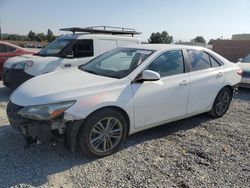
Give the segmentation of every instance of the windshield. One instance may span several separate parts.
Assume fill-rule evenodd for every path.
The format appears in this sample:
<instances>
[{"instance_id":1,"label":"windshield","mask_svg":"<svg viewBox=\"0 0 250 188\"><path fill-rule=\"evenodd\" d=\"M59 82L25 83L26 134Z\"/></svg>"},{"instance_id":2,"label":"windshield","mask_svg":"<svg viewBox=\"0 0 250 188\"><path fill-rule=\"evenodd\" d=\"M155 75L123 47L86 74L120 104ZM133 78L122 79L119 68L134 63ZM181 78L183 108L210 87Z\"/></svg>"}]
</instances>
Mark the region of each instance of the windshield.
<instances>
[{"instance_id":1,"label":"windshield","mask_svg":"<svg viewBox=\"0 0 250 188\"><path fill-rule=\"evenodd\" d=\"M244 63L250 63L250 54L249 54L241 61Z\"/></svg>"},{"instance_id":2,"label":"windshield","mask_svg":"<svg viewBox=\"0 0 250 188\"><path fill-rule=\"evenodd\" d=\"M150 56L153 52L152 50L148 50L131 48L118 48L116 49L108 52L92 60L87 64L80 66L80 69L84 71L103 76L111 77L116 78L122 78L126 76L130 73L138 66Z\"/></svg>"},{"instance_id":3,"label":"windshield","mask_svg":"<svg viewBox=\"0 0 250 188\"><path fill-rule=\"evenodd\" d=\"M73 40L71 39L56 39L38 53L38 55L45 56L55 56L59 54L62 50L63 49Z\"/></svg>"}]
</instances>

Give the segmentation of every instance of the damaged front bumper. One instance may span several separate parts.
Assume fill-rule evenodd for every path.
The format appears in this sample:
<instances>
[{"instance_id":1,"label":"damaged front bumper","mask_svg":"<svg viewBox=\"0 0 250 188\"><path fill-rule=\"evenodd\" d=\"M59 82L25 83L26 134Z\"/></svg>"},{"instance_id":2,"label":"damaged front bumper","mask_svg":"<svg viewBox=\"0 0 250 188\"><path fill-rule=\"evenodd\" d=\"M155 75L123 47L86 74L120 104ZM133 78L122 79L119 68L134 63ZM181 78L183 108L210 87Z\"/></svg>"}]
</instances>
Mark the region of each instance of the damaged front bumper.
<instances>
[{"instance_id":1,"label":"damaged front bumper","mask_svg":"<svg viewBox=\"0 0 250 188\"><path fill-rule=\"evenodd\" d=\"M26 140L28 145L34 144L35 143L39 143L46 142L50 140L58 141L62 141L66 142L72 151L75 151L77 140L77 135L80 128L83 122L82 120L74 121L65 121L62 115L62 117L54 120L48 121L41 121L31 120L20 116L18 113L23 107L15 104L11 102L10 101L7 107L7 113L10 123L11 126L23 134Z\"/></svg>"}]
</instances>

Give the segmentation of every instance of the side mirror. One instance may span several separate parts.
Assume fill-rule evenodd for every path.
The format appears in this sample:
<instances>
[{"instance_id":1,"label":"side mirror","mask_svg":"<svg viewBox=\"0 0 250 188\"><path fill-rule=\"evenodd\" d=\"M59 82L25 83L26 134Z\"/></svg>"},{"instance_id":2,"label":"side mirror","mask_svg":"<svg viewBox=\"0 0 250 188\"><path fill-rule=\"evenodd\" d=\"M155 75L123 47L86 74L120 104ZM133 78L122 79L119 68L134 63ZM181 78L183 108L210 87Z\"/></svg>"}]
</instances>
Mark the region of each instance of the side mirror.
<instances>
[{"instance_id":1,"label":"side mirror","mask_svg":"<svg viewBox=\"0 0 250 188\"><path fill-rule=\"evenodd\" d=\"M73 50L68 50L66 53L66 57L69 58L74 58L74 54Z\"/></svg>"},{"instance_id":2,"label":"side mirror","mask_svg":"<svg viewBox=\"0 0 250 188\"><path fill-rule=\"evenodd\" d=\"M149 70L145 70L137 77L135 81L155 81L160 80L160 74L154 71Z\"/></svg>"},{"instance_id":3,"label":"side mirror","mask_svg":"<svg viewBox=\"0 0 250 188\"><path fill-rule=\"evenodd\" d=\"M242 60L244 59L240 58L236 61L241 62L242 62Z\"/></svg>"}]
</instances>

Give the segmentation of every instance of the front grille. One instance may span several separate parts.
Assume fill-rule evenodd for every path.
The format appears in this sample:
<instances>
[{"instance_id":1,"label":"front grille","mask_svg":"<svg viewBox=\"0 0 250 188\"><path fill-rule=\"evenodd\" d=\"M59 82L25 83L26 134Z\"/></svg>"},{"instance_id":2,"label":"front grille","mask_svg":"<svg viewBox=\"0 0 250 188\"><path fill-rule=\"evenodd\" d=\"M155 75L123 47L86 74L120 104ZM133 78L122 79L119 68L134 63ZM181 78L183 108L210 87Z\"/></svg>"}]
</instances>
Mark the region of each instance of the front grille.
<instances>
[{"instance_id":1,"label":"front grille","mask_svg":"<svg viewBox=\"0 0 250 188\"><path fill-rule=\"evenodd\" d=\"M242 77L250 77L250 72L244 71L243 70Z\"/></svg>"}]
</instances>

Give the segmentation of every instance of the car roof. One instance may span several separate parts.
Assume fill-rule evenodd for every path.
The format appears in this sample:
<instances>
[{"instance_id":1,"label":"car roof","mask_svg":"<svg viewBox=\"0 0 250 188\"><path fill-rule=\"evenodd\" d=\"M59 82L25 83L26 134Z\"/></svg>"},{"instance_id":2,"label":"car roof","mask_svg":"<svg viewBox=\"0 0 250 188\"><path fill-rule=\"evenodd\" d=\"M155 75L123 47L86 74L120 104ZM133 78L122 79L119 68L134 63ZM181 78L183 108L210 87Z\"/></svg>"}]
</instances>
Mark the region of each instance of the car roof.
<instances>
[{"instance_id":1,"label":"car roof","mask_svg":"<svg viewBox=\"0 0 250 188\"><path fill-rule=\"evenodd\" d=\"M141 49L150 50L158 51L165 50L182 49L190 49L201 50L205 50L206 48L195 46L184 45L172 44L142 44L138 45L131 45L126 47L128 47Z\"/></svg>"},{"instance_id":2,"label":"car roof","mask_svg":"<svg viewBox=\"0 0 250 188\"><path fill-rule=\"evenodd\" d=\"M61 36L61 38L66 39L111 39L118 40L135 41L140 41L140 39L136 37L129 36L123 35L119 35L103 34L92 34L89 33L85 34L70 34Z\"/></svg>"},{"instance_id":3,"label":"car roof","mask_svg":"<svg viewBox=\"0 0 250 188\"><path fill-rule=\"evenodd\" d=\"M24 49L22 48L21 47L11 43L3 41L0 41L0 45L1 44L9 46L20 49Z\"/></svg>"}]
</instances>

